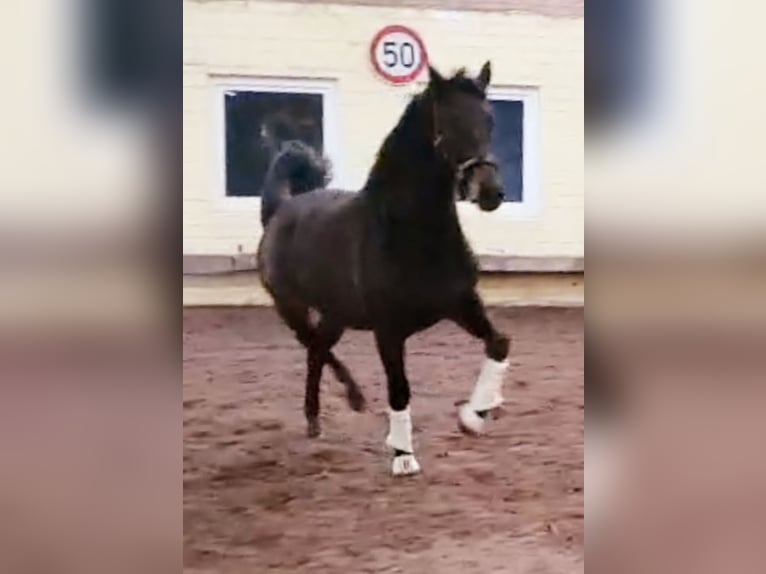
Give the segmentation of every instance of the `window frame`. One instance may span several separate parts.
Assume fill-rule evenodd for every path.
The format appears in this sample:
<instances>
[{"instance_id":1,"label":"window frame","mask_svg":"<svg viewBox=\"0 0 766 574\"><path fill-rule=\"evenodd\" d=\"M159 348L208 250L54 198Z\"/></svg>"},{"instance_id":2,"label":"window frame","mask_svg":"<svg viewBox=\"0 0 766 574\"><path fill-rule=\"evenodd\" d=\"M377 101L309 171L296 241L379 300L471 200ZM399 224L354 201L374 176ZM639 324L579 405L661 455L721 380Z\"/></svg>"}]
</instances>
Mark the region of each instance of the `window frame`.
<instances>
[{"instance_id":1,"label":"window frame","mask_svg":"<svg viewBox=\"0 0 766 574\"><path fill-rule=\"evenodd\" d=\"M331 160L333 178L327 186L342 187L344 182L343 156L341 152L339 102L337 82L331 79L285 78L254 76L215 76L213 80L213 138L215 164L213 168L213 182L214 196L216 204L226 210L245 211L260 211L261 196L227 196L226 181L226 137L225 96L227 92L238 91L243 92L317 94L322 96L322 128L324 155Z\"/></svg>"},{"instance_id":2,"label":"window frame","mask_svg":"<svg viewBox=\"0 0 766 574\"><path fill-rule=\"evenodd\" d=\"M522 147L523 151L522 170L523 189L521 202L504 202L496 212L502 216L511 219L534 219L540 215L541 201L540 122L539 89L535 87L505 86L494 87L490 86L487 92L487 99L493 101L522 101L524 111L523 122Z\"/></svg>"}]
</instances>

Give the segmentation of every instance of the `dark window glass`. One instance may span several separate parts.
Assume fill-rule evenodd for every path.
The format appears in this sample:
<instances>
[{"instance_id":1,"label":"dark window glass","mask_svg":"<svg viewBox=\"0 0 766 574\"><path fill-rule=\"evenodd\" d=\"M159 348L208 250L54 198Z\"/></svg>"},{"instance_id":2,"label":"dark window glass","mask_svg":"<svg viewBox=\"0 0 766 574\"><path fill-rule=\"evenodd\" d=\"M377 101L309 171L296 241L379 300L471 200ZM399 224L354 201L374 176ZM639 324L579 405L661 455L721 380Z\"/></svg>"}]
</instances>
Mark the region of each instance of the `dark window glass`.
<instances>
[{"instance_id":1,"label":"dark window glass","mask_svg":"<svg viewBox=\"0 0 766 574\"><path fill-rule=\"evenodd\" d=\"M273 157L284 141L298 139L323 153L323 98L321 94L283 93L270 92L230 91L225 94L226 183L226 195L231 196L259 196L267 170Z\"/></svg>"},{"instance_id":2,"label":"dark window glass","mask_svg":"<svg viewBox=\"0 0 766 574\"><path fill-rule=\"evenodd\" d=\"M524 105L522 101L502 100L491 100L495 121L492 144L492 152L500 167L503 181L506 201L521 202L523 197L523 127Z\"/></svg>"}]
</instances>

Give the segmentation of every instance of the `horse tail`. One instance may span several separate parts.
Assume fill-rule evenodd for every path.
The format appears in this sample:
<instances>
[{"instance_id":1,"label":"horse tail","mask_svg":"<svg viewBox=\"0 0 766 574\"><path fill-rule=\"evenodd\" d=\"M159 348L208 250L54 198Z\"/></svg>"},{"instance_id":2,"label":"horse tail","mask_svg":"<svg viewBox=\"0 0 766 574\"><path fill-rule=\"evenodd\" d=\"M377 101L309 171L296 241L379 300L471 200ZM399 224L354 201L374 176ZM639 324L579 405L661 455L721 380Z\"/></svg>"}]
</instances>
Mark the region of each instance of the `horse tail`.
<instances>
[{"instance_id":1,"label":"horse tail","mask_svg":"<svg viewBox=\"0 0 766 574\"><path fill-rule=\"evenodd\" d=\"M331 180L329 160L323 157L307 144L297 140L292 140L284 143L279 151L270 164L262 191L261 221L264 227L275 213L286 198L324 187Z\"/></svg>"}]
</instances>

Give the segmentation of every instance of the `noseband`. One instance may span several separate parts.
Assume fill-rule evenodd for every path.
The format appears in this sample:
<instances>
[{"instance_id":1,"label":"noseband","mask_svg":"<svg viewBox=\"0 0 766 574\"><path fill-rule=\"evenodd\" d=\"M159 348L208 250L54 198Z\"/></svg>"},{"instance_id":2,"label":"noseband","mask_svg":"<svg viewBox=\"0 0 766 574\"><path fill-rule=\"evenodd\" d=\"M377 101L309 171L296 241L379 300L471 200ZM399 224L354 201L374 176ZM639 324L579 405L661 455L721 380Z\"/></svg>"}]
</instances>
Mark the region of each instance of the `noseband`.
<instances>
[{"instance_id":1,"label":"noseband","mask_svg":"<svg viewBox=\"0 0 766 574\"><path fill-rule=\"evenodd\" d=\"M466 200L468 193L468 185L472 171L476 168L483 166L490 166L497 171L499 168L496 162L486 157L481 158L475 157L464 161L457 166L456 175L459 200Z\"/></svg>"},{"instance_id":2,"label":"noseband","mask_svg":"<svg viewBox=\"0 0 766 574\"><path fill-rule=\"evenodd\" d=\"M472 157L458 164L456 168L456 178L458 189L458 195L460 200L465 200L468 192L468 184L471 172L477 167L486 166L491 166L497 171L499 168L496 162L486 157ZM433 144L435 149L440 153L444 154L441 148L444 138L443 134L440 128L435 103L431 108L433 127Z\"/></svg>"}]
</instances>

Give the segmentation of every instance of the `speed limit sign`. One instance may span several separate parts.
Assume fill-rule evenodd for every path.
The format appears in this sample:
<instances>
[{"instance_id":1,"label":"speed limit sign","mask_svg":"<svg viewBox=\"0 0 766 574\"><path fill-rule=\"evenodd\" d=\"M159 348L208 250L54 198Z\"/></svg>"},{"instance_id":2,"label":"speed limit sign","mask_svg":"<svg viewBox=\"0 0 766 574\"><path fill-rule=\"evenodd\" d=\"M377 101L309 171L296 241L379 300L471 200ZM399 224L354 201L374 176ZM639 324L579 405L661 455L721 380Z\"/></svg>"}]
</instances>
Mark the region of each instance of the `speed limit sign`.
<instances>
[{"instance_id":1,"label":"speed limit sign","mask_svg":"<svg viewBox=\"0 0 766 574\"><path fill-rule=\"evenodd\" d=\"M378 74L388 81L394 84L405 84L414 80L426 66L428 58L424 43L418 34L408 27L400 25L392 25L384 28L377 33L370 46L370 56L373 65Z\"/></svg>"}]
</instances>

